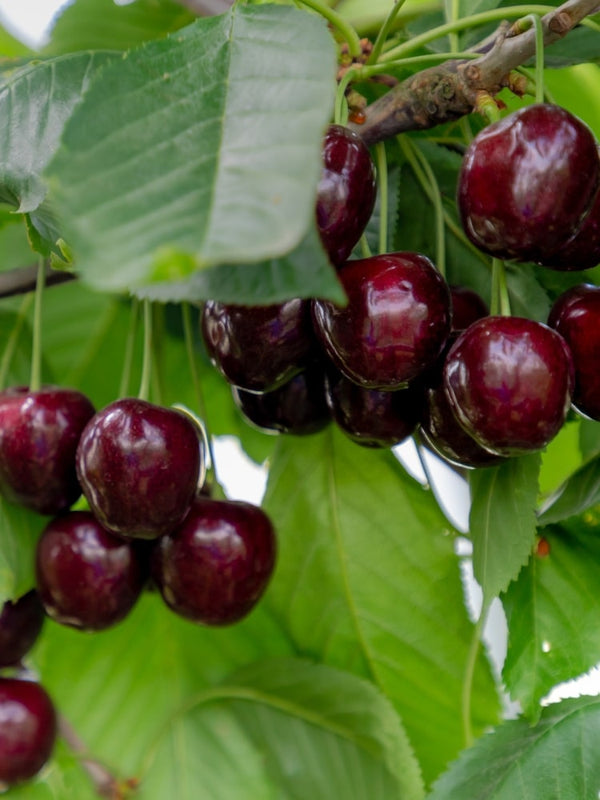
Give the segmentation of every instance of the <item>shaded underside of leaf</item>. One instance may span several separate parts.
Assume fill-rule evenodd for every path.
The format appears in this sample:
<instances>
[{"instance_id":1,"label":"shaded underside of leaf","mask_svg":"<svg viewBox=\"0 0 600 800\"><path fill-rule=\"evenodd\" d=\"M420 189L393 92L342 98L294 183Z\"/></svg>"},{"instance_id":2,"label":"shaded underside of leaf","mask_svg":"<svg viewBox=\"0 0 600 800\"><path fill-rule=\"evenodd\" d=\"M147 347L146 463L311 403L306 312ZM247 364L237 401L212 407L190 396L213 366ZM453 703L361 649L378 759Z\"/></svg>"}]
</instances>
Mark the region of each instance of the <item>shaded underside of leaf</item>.
<instances>
[{"instance_id":1,"label":"shaded underside of leaf","mask_svg":"<svg viewBox=\"0 0 600 800\"><path fill-rule=\"evenodd\" d=\"M600 702L598 698L582 697L546 707L537 725L533 727L525 720L505 722L492 733L484 735L473 747L466 751L438 782L427 800L542 800L597 800L600 789Z\"/></svg>"},{"instance_id":2,"label":"shaded underside of leaf","mask_svg":"<svg viewBox=\"0 0 600 800\"><path fill-rule=\"evenodd\" d=\"M507 656L503 671L504 681L512 697L520 702L527 717L536 718L540 711L539 702L556 684L577 677L600 661L600 629L597 623L600 613L598 590L600 583L600 541L597 523L590 526L582 524L578 530L555 527L544 528L541 532L549 549L546 556L534 556L502 598L507 617L509 633Z\"/></svg>"},{"instance_id":3,"label":"shaded underside of leaf","mask_svg":"<svg viewBox=\"0 0 600 800\"><path fill-rule=\"evenodd\" d=\"M164 276L164 250L188 254L197 269L223 263L245 263L278 256L298 245L313 219L315 191L320 171L321 139L333 101L335 61L333 43L322 20L293 8L274 6L237 6L226 14L197 21L164 40L152 42L126 54L124 60L103 72L71 119L61 149L48 170L53 194L83 275L92 284L109 290L136 286Z\"/></svg>"},{"instance_id":4,"label":"shaded underside of leaf","mask_svg":"<svg viewBox=\"0 0 600 800\"><path fill-rule=\"evenodd\" d=\"M560 522L573 516L581 514L591 507L600 503L600 457L595 457L574 472L545 503L542 511L539 515L539 523L545 525Z\"/></svg>"},{"instance_id":5,"label":"shaded underside of leaf","mask_svg":"<svg viewBox=\"0 0 600 800\"><path fill-rule=\"evenodd\" d=\"M459 751L462 736L460 700L469 644L473 631L463 606L458 567L448 526L431 495L406 475L391 453L361 449L332 429L316 437L291 443L282 440L272 460L265 505L278 524L282 560L266 603L287 627L301 653L367 676L386 693L400 713L428 781ZM473 724L478 731L495 720L497 698L484 658L478 662L474 681Z\"/></svg>"}]
</instances>

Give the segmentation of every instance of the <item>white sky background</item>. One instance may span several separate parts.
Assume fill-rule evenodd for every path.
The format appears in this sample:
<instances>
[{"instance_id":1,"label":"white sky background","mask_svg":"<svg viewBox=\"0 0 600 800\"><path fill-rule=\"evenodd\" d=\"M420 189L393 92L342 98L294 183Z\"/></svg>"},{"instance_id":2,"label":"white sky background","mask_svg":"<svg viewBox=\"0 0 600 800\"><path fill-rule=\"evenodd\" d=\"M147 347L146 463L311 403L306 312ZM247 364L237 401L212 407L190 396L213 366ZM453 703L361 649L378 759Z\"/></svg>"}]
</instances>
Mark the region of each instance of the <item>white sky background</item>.
<instances>
[{"instance_id":1,"label":"white sky background","mask_svg":"<svg viewBox=\"0 0 600 800\"><path fill-rule=\"evenodd\" d=\"M243 452L234 437L221 437L215 444L218 477L228 495L235 499L260 502L265 489L266 471L255 465ZM12 33L32 47L43 43L45 33L55 13L63 6L68 4L69 0L0 0L0 21ZM600 695L600 671L596 669L586 676L557 687L545 701L554 703L564 697L577 696L581 694ZM465 486L455 482L447 493L455 498L454 508L449 509L456 527L465 529L467 525L467 514L468 496ZM502 664L506 633L502 611L493 622L486 638L497 664ZM406 455L408 467L418 479L423 479L423 474L414 452L414 447L411 441L400 449ZM480 603L479 588L472 579L466 578L471 604L476 606ZM124 4L129 0L118 0L119 4Z\"/></svg>"}]
</instances>

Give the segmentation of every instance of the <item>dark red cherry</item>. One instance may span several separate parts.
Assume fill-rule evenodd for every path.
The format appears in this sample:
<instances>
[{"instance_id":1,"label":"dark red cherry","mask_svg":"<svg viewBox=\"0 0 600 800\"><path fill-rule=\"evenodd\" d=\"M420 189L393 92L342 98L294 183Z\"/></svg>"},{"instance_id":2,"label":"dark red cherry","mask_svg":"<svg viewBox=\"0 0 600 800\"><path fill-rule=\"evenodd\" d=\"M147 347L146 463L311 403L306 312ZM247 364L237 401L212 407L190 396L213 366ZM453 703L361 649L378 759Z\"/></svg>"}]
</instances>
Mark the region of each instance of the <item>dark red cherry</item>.
<instances>
[{"instance_id":1,"label":"dark red cherry","mask_svg":"<svg viewBox=\"0 0 600 800\"><path fill-rule=\"evenodd\" d=\"M276 554L276 537L271 521L261 508L247 503L215 500L201 498L196 501L186 519L176 531L160 539L156 544L154 554L153 577L167 605L178 614L195 622L211 625L225 625L236 622L248 614L263 594L273 571Z\"/></svg>"},{"instance_id":2,"label":"dark red cherry","mask_svg":"<svg viewBox=\"0 0 600 800\"><path fill-rule=\"evenodd\" d=\"M598 191L590 210L575 235L565 244L553 253L546 257L542 262L543 266L562 271L569 271L582 270L594 267L600 262L600 191Z\"/></svg>"},{"instance_id":3,"label":"dark red cherry","mask_svg":"<svg viewBox=\"0 0 600 800\"><path fill-rule=\"evenodd\" d=\"M249 306L226 304L210 300L205 304L201 324L202 334L209 355L215 365L230 383L243 389L257 392L272 391L282 385L307 366L315 357L316 346L311 324L309 301L293 299L281 304L262 306Z\"/></svg>"},{"instance_id":4,"label":"dark red cherry","mask_svg":"<svg viewBox=\"0 0 600 800\"><path fill-rule=\"evenodd\" d=\"M333 419L340 429L355 442L364 446L388 448L400 443L415 431L422 412L424 397L423 389L419 386L395 391L378 390L361 387L338 372L332 370L327 373L327 398Z\"/></svg>"},{"instance_id":5,"label":"dark red cherry","mask_svg":"<svg viewBox=\"0 0 600 800\"><path fill-rule=\"evenodd\" d=\"M366 388L390 390L402 388L436 361L449 335L451 323L451 300L448 286L431 261L421 254L398 252L347 262L339 271L339 276L348 297L348 303L344 308L323 300L313 300L313 322L324 349L337 368L350 379Z\"/></svg>"},{"instance_id":6,"label":"dark red cherry","mask_svg":"<svg viewBox=\"0 0 600 800\"><path fill-rule=\"evenodd\" d=\"M452 285L450 287L452 303L452 331L462 331L478 319L489 315L489 310L485 302L478 293L468 287Z\"/></svg>"},{"instance_id":7,"label":"dark red cherry","mask_svg":"<svg viewBox=\"0 0 600 800\"><path fill-rule=\"evenodd\" d=\"M43 607L36 591L32 590L14 601L6 601L0 610L0 667L17 665L32 647L40 634L45 616Z\"/></svg>"},{"instance_id":8,"label":"dark red cherry","mask_svg":"<svg viewBox=\"0 0 600 800\"><path fill-rule=\"evenodd\" d=\"M75 471L75 453L82 430L96 411L90 401L78 391L52 386L48 386L32 392L26 387L12 387L0 393L0 492L11 502L22 505L39 513L51 515L67 508L82 495Z\"/></svg>"},{"instance_id":9,"label":"dark red cherry","mask_svg":"<svg viewBox=\"0 0 600 800\"><path fill-rule=\"evenodd\" d=\"M473 468L493 466L503 461L504 457L491 453L469 435L459 423L451 408L443 388L443 368L446 356L451 346L458 337L458 332L454 332L451 337L445 353L441 356L438 364L427 373L425 399L421 416L420 434L424 444L445 461L455 466L466 468Z\"/></svg>"},{"instance_id":10,"label":"dark red cherry","mask_svg":"<svg viewBox=\"0 0 600 800\"><path fill-rule=\"evenodd\" d=\"M594 200L600 180L600 166L594 136L584 123L564 109L550 104L535 104L521 109L490 125L476 136L466 151L458 183L458 203L460 215L466 234L479 249L499 258L544 262L570 239L582 224Z\"/></svg>"},{"instance_id":11,"label":"dark red cherry","mask_svg":"<svg viewBox=\"0 0 600 800\"><path fill-rule=\"evenodd\" d=\"M600 287L587 284L583 284L569 289L556 300L549 315L548 324L564 338L572 354L575 372L575 387L573 395L573 404L578 411L595 420L600 420Z\"/></svg>"},{"instance_id":12,"label":"dark red cherry","mask_svg":"<svg viewBox=\"0 0 600 800\"><path fill-rule=\"evenodd\" d=\"M12 786L31 779L39 772L49 759L52 753L57 733L57 723L55 709L49 696L39 684L29 681L10 678L0 678L0 785Z\"/></svg>"},{"instance_id":13,"label":"dark red cherry","mask_svg":"<svg viewBox=\"0 0 600 800\"><path fill-rule=\"evenodd\" d=\"M295 376L289 381L271 392L259 393L249 392L236 387L231 387L234 401L245 419L253 425L266 432L276 432L297 435L306 435L318 432L329 424L331 417L325 396L324 371L318 364Z\"/></svg>"},{"instance_id":14,"label":"dark red cherry","mask_svg":"<svg viewBox=\"0 0 600 800\"><path fill-rule=\"evenodd\" d=\"M570 405L573 385L573 366L570 353L564 340L552 329L540 323L524 318L489 316L475 322L460 335L448 353L444 366L443 381L447 399L460 424L482 446L499 455L510 456L542 449L560 430Z\"/></svg>"},{"instance_id":15,"label":"dark red cherry","mask_svg":"<svg viewBox=\"0 0 600 800\"><path fill-rule=\"evenodd\" d=\"M322 242L334 266L343 264L360 238L372 214L376 198L375 170L368 149L359 135L340 125L330 125L325 136L323 147L323 167L317 193L316 215L318 228Z\"/></svg>"},{"instance_id":16,"label":"dark red cherry","mask_svg":"<svg viewBox=\"0 0 600 800\"><path fill-rule=\"evenodd\" d=\"M90 512L74 511L57 517L48 524L38 542L36 553L36 574L38 591L48 616L61 624L87 631L98 631L110 627L123 619L131 611L139 596L146 576L138 558L136 542L123 540L104 529Z\"/></svg>"},{"instance_id":17,"label":"dark red cherry","mask_svg":"<svg viewBox=\"0 0 600 800\"><path fill-rule=\"evenodd\" d=\"M174 409L165 408L135 398L124 398L109 405L95 415L83 431L77 453L77 472L83 491L92 511L106 529L123 536L151 539L173 529L185 516L195 496L202 467L202 452L197 426L188 416Z\"/></svg>"}]
</instances>

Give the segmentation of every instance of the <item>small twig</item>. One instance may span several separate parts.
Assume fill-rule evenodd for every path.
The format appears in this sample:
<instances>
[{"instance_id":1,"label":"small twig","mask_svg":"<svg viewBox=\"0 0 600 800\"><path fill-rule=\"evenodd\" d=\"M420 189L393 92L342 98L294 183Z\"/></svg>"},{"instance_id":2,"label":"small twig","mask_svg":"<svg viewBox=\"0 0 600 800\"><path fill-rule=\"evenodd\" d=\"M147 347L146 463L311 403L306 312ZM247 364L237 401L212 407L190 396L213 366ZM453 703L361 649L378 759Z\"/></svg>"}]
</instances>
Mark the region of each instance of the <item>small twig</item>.
<instances>
[{"instance_id":1,"label":"small twig","mask_svg":"<svg viewBox=\"0 0 600 800\"><path fill-rule=\"evenodd\" d=\"M23 294L34 291L36 287L37 272L38 268L37 264L33 264L28 266L7 271L0 273L0 298L13 296ZM61 284L76 279L76 275L70 272L66 272L54 270L48 267L46 271L45 283L46 287Z\"/></svg>"},{"instance_id":2,"label":"small twig","mask_svg":"<svg viewBox=\"0 0 600 800\"><path fill-rule=\"evenodd\" d=\"M197 16L210 16L225 13L233 4L233 0L175 0L178 4L184 7Z\"/></svg>"},{"instance_id":3,"label":"small twig","mask_svg":"<svg viewBox=\"0 0 600 800\"><path fill-rule=\"evenodd\" d=\"M73 754L78 758L79 762L91 780L98 796L107 800L126 800L137 789L138 783L137 779L131 779L121 780L117 778L103 765L95 759L90 757L85 745L71 725L64 716L59 715L58 720L59 733Z\"/></svg>"},{"instance_id":4,"label":"small twig","mask_svg":"<svg viewBox=\"0 0 600 800\"><path fill-rule=\"evenodd\" d=\"M365 109L365 121L361 124L349 124L369 146L406 131L428 129L442 123L452 121L471 113L475 107L477 94L483 91L493 96L512 81L510 73L535 55L535 28L515 34L509 23L503 22L493 38L489 37L472 50L483 54L475 60L451 59L440 65L419 72L401 83ZM570 0L541 18L544 46L550 45L563 37L585 18L599 10L598 0Z\"/></svg>"}]
</instances>

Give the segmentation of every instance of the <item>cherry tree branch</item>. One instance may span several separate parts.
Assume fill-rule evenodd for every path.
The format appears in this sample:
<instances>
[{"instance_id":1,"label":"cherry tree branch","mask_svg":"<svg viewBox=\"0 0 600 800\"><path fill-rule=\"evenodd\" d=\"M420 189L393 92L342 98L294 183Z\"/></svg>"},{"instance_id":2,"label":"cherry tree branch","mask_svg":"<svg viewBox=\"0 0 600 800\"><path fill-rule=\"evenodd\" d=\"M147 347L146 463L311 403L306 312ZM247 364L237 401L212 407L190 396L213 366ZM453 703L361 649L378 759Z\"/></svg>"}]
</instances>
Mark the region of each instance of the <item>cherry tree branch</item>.
<instances>
[{"instance_id":1,"label":"cherry tree branch","mask_svg":"<svg viewBox=\"0 0 600 800\"><path fill-rule=\"evenodd\" d=\"M481 93L496 94L505 86L511 85L511 72L535 55L535 32L532 27L522 32L504 21L493 37L489 37L474 48L473 52L483 54L477 59L451 59L437 66L418 72L392 89L365 109L365 118L363 124L349 123L349 127L356 131L369 146L406 131L427 129L442 123L455 120L474 111ZM562 38L585 18L600 10L599 0L569 0L541 18L545 47Z\"/></svg>"}]
</instances>

